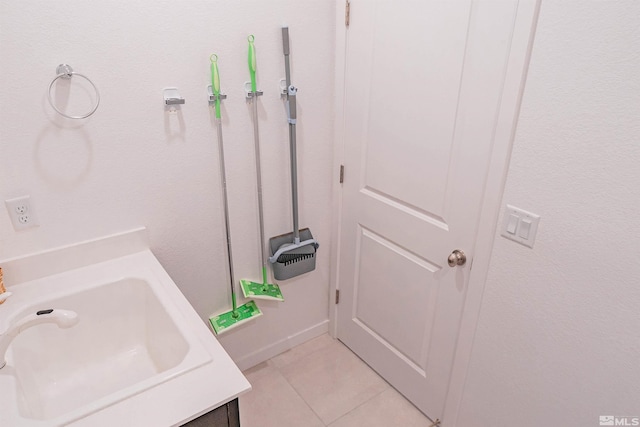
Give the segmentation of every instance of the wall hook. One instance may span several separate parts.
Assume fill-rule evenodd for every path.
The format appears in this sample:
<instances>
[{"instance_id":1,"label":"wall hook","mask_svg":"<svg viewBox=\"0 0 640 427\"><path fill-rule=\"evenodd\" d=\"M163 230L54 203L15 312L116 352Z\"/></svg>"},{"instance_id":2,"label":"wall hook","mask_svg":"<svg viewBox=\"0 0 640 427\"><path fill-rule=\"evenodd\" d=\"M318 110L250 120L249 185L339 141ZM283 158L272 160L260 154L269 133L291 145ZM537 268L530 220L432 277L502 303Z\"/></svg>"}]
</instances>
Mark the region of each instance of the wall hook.
<instances>
[{"instance_id":1,"label":"wall hook","mask_svg":"<svg viewBox=\"0 0 640 427\"><path fill-rule=\"evenodd\" d=\"M180 105L185 103L185 99L181 97L179 93L177 88L173 87L163 88L164 100L165 108L170 112L176 112Z\"/></svg>"},{"instance_id":2,"label":"wall hook","mask_svg":"<svg viewBox=\"0 0 640 427\"><path fill-rule=\"evenodd\" d=\"M252 90L252 85L250 81L246 81L244 84L244 89L246 98L249 99L253 98L255 96L262 96L264 92L260 91L256 91L255 94Z\"/></svg>"}]
</instances>

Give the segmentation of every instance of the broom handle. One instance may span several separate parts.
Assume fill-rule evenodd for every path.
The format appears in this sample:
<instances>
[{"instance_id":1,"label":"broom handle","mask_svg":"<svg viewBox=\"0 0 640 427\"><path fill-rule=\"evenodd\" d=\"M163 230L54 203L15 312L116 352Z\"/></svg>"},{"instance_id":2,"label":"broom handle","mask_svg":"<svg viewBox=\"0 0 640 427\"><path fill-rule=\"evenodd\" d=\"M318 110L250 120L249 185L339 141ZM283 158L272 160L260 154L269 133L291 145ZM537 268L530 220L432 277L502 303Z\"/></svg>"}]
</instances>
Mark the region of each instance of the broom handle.
<instances>
[{"instance_id":1,"label":"broom handle","mask_svg":"<svg viewBox=\"0 0 640 427\"><path fill-rule=\"evenodd\" d=\"M283 45L283 50L285 62L285 77L287 88L291 85L290 71L289 58L289 38L288 27L282 27Z\"/></svg>"},{"instance_id":2,"label":"broom handle","mask_svg":"<svg viewBox=\"0 0 640 427\"><path fill-rule=\"evenodd\" d=\"M287 89L287 105L289 129L290 150L291 176L292 199L294 244L300 244L298 217L298 200L297 177L297 163L296 140L296 121L297 117L296 108L296 97L297 89L291 83L289 52L289 38L288 27L282 27L283 45L283 50L285 61L285 73Z\"/></svg>"},{"instance_id":3,"label":"broom handle","mask_svg":"<svg viewBox=\"0 0 640 427\"><path fill-rule=\"evenodd\" d=\"M300 244L298 217L298 200L297 177L297 164L296 160L297 156L296 151L296 136L295 125L290 124L289 128L290 140L291 164L291 176L292 198L293 221L294 233L294 244Z\"/></svg>"}]
</instances>

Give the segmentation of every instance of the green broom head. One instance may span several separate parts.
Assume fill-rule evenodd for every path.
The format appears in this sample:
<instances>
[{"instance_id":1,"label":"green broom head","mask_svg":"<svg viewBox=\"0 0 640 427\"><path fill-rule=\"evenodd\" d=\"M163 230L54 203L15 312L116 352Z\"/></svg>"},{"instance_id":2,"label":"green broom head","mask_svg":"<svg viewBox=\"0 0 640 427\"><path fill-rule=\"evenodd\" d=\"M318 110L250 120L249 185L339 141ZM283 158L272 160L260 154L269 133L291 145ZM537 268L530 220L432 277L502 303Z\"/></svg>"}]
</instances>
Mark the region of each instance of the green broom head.
<instances>
[{"instance_id":1,"label":"green broom head","mask_svg":"<svg viewBox=\"0 0 640 427\"><path fill-rule=\"evenodd\" d=\"M242 290L245 298L251 298L284 302L284 298L279 286L276 284L271 284L267 282L266 267L263 267L263 283L243 279L240 281Z\"/></svg>"},{"instance_id":2,"label":"green broom head","mask_svg":"<svg viewBox=\"0 0 640 427\"><path fill-rule=\"evenodd\" d=\"M277 284L269 284L267 278L267 269L265 264L262 269L262 275L263 279L262 283L245 280L244 279L240 281L242 290L245 298L252 298L279 301L284 301L284 298Z\"/></svg>"},{"instance_id":3,"label":"green broom head","mask_svg":"<svg viewBox=\"0 0 640 427\"><path fill-rule=\"evenodd\" d=\"M220 314L209 319L211 325L216 335L218 335L228 331L252 319L262 315L262 313L257 306L254 301L251 300L231 311Z\"/></svg>"},{"instance_id":4,"label":"green broom head","mask_svg":"<svg viewBox=\"0 0 640 427\"><path fill-rule=\"evenodd\" d=\"M241 286L243 293L246 298L250 298L279 301L282 302L284 298L278 285L274 284L255 282L247 280L241 280Z\"/></svg>"}]
</instances>

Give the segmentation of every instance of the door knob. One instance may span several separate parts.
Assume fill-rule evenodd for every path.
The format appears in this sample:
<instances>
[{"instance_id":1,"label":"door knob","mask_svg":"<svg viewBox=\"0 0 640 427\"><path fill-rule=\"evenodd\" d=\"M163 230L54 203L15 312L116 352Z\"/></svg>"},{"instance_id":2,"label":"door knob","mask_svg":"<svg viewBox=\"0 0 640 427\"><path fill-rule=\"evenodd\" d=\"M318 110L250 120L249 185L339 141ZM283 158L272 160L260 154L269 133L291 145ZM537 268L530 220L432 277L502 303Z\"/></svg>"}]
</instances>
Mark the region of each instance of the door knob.
<instances>
[{"instance_id":1,"label":"door knob","mask_svg":"<svg viewBox=\"0 0 640 427\"><path fill-rule=\"evenodd\" d=\"M456 249L449 255L448 259L448 263L450 267L461 266L465 264L466 262L466 256L464 252Z\"/></svg>"}]
</instances>

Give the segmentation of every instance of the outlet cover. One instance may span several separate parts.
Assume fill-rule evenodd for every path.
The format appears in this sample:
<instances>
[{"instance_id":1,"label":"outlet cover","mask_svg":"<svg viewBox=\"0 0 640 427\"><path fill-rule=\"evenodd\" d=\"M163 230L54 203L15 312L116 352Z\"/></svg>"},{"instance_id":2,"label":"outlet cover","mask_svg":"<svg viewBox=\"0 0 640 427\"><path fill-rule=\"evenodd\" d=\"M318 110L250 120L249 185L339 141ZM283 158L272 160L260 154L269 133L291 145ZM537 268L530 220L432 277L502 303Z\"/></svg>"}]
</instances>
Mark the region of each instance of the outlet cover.
<instances>
[{"instance_id":1,"label":"outlet cover","mask_svg":"<svg viewBox=\"0 0 640 427\"><path fill-rule=\"evenodd\" d=\"M28 195L12 199L5 200L5 204L14 228L16 231L35 227L39 225L34 209L29 196Z\"/></svg>"}]
</instances>

